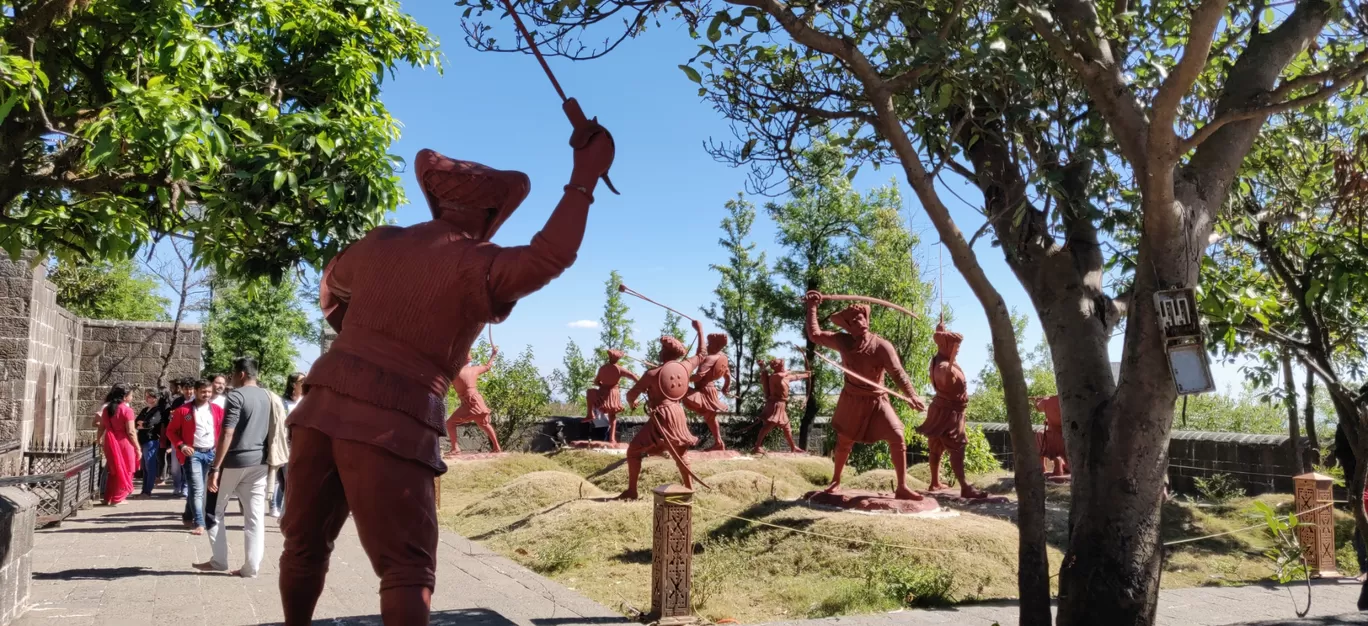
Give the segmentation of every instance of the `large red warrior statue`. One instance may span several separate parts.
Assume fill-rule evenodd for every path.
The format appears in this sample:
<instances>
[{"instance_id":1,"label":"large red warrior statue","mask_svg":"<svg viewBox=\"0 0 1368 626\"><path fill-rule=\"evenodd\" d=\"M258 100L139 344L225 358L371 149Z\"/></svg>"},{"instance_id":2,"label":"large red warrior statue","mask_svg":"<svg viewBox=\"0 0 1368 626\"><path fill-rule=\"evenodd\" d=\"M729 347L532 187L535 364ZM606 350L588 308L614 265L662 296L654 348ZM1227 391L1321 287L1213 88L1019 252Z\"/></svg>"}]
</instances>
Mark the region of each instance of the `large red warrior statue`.
<instances>
[{"instance_id":1,"label":"large red warrior statue","mask_svg":"<svg viewBox=\"0 0 1368 626\"><path fill-rule=\"evenodd\" d=\"M826 492L835 493L839 491L842 472L855 443L887 442L897 475L896 499L921 500L922 496L906 488L906 450L903 425L887 398L888 392L881 386L886 374L891 375L914 409L920 411L925 409L925 404L916 393L895 349L889 341L869 331L869 306L861 304L851 306L831 316L831 321L847 332L836 332L821 330L817 311L824 295L810 290L806 296L806 330L808 338L816 344L839 351L847 374L831 423L837 435L833 482Z\"/></svg>"},{"instance_id":2,"label":"large red warrior statue","mask_svg":"<svg viewBox=\"0 0 1368 626\"><path fill-rule=\"evenodd\" d=\"M727 334L716 333L707 335L707 349L706 356L691 379L694 387L685 397L683 401L686 408L703 417L709 428L714 441L709 451L724 450L725 446L720 430L717 415L728 410L728 406L721 398L715 385L716 380L723 379L722 395L729 394L732 381L729 370L729 361L725 351L728 339Z\"/></svg>"},{"instance_id":3,"label":"large red warrior statue","mask_svg":"<svg viewBox=\"0 0 1368 626\"><path fill-rule=\"evenodd\" d=\"M331 260L322 277L319 299L327 321L339 334L330 349L315 362L306 380L310 392L289 417L293 441L288 480L289 505L281 524L285 542L280 564L280 585L286 626L308 625L322 590L334 542L349 514L379 578L381 615L386 626L428 624L438 540L434 477L447 469L440 456L439 439L444 434L445 400L449 386L465 364L471 345L486 325L507 319L517 302L548 284L575 261L596 185L614 160L613 140L597 122L583 120L571 136L575 163L562 197L541 231L526 246L502 247L488 241L528 194L530 181L524 174L451 159L429 150L420 151L415 160L417 177L434 219L408 227L383 226L372 231Z\"/></svg>"},{"instance_id":4,"label":"large red warrior statue","mask_svg":"<svg viewBox=\"0 0 1368 626\"><path fill-rule=\"evenodd\" d=\"M1037 435L1037 442L1042 460L1042 471L1049 471L1048 464L1053 461L1053 476L1061 477L1069 473L1068 460L1062 429L1062 415L1059 395L1052 395L1048 397L1035 399L1035 408L1045 414L1046 420L1044 432Z\"/></svg>"},{"instance_id":5,"label":"large red warrior statue","mask_svg":"<svg viewBox=\"0 0 1368 626\"><path fill-rule=\"evenodd\" d=\"M460 454L460 448L458 438L458 426L472 423L485 433L491 445L492 451L496 453L501 452L499 441L491 423L491 412L478 388L478 378L490 370L498 353L497 347L492 345L490 357L484 365L468 365L462 368L452 382L452 386L461 404L446 421L446 428L451 447L450 458Z\"/></svg>"},{"instance_id":6,"label":"large red warrior statue","mask_svg":"<svg viewBox=\"0 0 1368 626\"><path fill-rule=\"evenodd\" d=\"M929 439L931 484L928 490L935 491L947 488L940 481L942 453L949 452L953 472L961 487L961 495L965 498L978 498L987 497L985 493L975 490L967 480L964 468L964 460L967 443L965 410L968 400L965 374L955 360L964 336L947 330L942 322L935 329L934 338L938 351L931 361L930 376L936 394L927 412L927 419L916 429Z\"/></svg>"},{"instance_id":7,"label":"large red warrior statue","mask_svg":"<svg viewBox=\"0 0 1368 626\"><path fill-rule=\"evenodd\" d=\"M706 357L701 323L695 320L692 325L699 336L698 350L694 356L681 360L687 350L681 341L671 336L661 336L660 365L645 372L627 394L627 400L634 409L642 392L647 395L647 423L632 439L626 453L629 472L629 485L617 498L625 500L639 499L638 482L643 458L648 455L667 453L675 459L684 487L692 488L692 473L687 464L686 452L699 441L690 431L688 421L681 402L688 392L688 383L693 373Z\"/></svg>"},{"instance_id":8,"label":"large red warrior statue","mask_svg":"<svg viewBox=\"0 0 1368 626\"><path fill-rule=\"evenodd\" d=\"M625 356L622 351L611 349L607 351L608 361L599 368L594 379L594 386L590 386L586 392L587 415L583 422L594 422L594 413L598 412L606 416L609 422L609 443L617 444L616 431L617 415L624 410L618 385L623 378L627 378L636 383L638 376L618 362Z\"/></svg>"},{"instance_id":9,"label":"large red warrior statue","mask_svg":"<svg viewBox=\"0 0 1368 626\"><path fill-rule=\"evenodd\" d=\"M774 428L780 428L792 452L797 453L804 452L794 441L787 411L791 382L811 377L810 372L788 372L782 359L776 358L769 361L769 373L765 372L762 362L763 389L766 401L760 416L761 428L752 452L760 454L765 439Z\"/></svg>"}]
</instances>

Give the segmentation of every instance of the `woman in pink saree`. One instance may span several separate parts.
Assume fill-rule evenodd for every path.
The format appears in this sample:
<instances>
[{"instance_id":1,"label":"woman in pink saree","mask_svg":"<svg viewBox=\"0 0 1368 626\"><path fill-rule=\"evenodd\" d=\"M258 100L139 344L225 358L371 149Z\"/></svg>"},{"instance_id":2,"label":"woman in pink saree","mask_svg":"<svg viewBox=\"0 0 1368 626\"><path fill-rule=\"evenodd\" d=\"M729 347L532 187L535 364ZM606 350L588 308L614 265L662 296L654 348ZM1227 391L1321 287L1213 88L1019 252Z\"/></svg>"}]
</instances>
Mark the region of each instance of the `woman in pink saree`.
<instances>
[{"instance_id":1,"label":"woman in pink saree","mask_svg":"<svg viewBox=\"0 0 1368 626\"><path fill-rule=\"evenodd\" d=\"M133 476L140 462L136 446L135 414L127 403L128 387L123 384L116 384L111 389L101 410L97 431L97 438L102 444L108 472L104 500L106 505L115 506L123 502L133 491Z\"/></svg>"}]
</instances>

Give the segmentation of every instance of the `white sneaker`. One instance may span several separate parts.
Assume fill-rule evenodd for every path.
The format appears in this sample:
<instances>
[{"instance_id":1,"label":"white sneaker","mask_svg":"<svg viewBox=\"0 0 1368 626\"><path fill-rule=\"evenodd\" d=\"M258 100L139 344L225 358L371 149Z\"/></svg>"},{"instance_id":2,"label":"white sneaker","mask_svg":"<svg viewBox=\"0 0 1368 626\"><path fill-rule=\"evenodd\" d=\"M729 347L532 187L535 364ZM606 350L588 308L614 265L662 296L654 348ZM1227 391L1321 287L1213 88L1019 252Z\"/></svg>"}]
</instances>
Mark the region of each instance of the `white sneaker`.
<instances>
[{"instance_id":1,"label":"white sneaker","mask_svg":"<svg viewBox=\"0 0 1368 626\"><path fill-rule=\"evenodd\" d=\"M279 509L272 507L268 514L271 518L277 518L281 517L281 513Z\"/></svg>"}]
</instances>

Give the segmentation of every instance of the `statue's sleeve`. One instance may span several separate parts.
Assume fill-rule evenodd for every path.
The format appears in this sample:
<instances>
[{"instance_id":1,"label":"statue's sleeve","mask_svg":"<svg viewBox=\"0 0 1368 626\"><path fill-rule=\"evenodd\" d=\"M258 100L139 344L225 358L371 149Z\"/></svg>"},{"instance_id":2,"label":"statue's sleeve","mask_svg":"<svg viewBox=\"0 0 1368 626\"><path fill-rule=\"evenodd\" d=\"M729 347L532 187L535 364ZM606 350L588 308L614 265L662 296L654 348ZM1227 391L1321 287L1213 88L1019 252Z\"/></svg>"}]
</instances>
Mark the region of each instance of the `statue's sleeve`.
<instances>
[{"instance_id":1,"label":"statue's sleeve","mask_svg":"<svg viewBox=\"0 0 1368 626\"><path fill-rule=\"evenodd\" d=\"M354 261L349 254L362 242L357 242L344 249L329 262L324 271L320 286L320 307L328 324L335 331L340 332L350 298L354 271Z\"/></svg>"},{"instance_id":2,"label":"statue's sleeve","mask_svg":"<svg viewBox=\"0 0 1368 626\"><path fill-rule=\"evenodd\" d=\"M918 395L895 350L889 342L883 341L883 348L880 352L884 355L884 365L887 372L894 380L896 385L910 398L916 398Z\"/></svg>"},{"instance_id":3,"label":"statue's sleeve","mask_svg":"<svg viewBox=\"0 0 1368 626\"><path fill-rule=\"evenodd\" d=\"M808 338L819 345L840 351L845 348L847 342L842 340L847 336L842 333L823 330L818 319L817 306L806 306L806 330Z\"/></svg>"},{"instance_id":4,"label":"statue's sleeve","mask_svg":"<svg viewBox=\"0 0 1368 626\"><path fill-rule=\"evenodd\" d=\"M566 193L541 231L536 234L529 245L502 248L491 266L488 281L495 311L540 289L557 277L574 262L583 239L589 206L588 200L582 193Z\"/></svg>"},{"instance_id":5,"label":"statue's sleeve","mask_svg":"<svg viewBox=\"0 0 1368 626\"><path fill-rule=\"evenodd\" d=\"M649 371L640 377L627 393L626 398L629 404L634 403L641 393L645 392L648 382L652 375Z\"/></svg>"},{"instance_id":6,"label":"statue's sleeve","mask_svg":"<svg viewBox=\"0 0 1368 626\"><path fill-rule=\"evenodd\" d=\"M639 380L638 376L630 370L623 366L619 365L617 367L619 373L623 378L627 378L631 380L635 383Z\"/></svg>"}]
</instances>

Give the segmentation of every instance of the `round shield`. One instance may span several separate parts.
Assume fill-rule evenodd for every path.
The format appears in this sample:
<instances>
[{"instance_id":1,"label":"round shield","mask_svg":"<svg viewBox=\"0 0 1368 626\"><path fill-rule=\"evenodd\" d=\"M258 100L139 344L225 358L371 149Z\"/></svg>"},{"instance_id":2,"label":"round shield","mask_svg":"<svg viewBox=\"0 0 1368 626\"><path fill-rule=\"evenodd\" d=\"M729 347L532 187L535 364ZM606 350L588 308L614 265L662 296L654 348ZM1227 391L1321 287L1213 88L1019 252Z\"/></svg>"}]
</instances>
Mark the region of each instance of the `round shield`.
<instances>
[{"instance_id":1,"label":"round shield","mask_svg":"<svg viewBox=\"0 0 1368 626\"><path fill-rule=\"evenodd\" d=\"M661 365L657 373L657 383L660 391L666 399L677 401L681 399L686 395L689 385L689 373L687 368L681 363L674 361Z\"/></svg>"}]
</instances>

